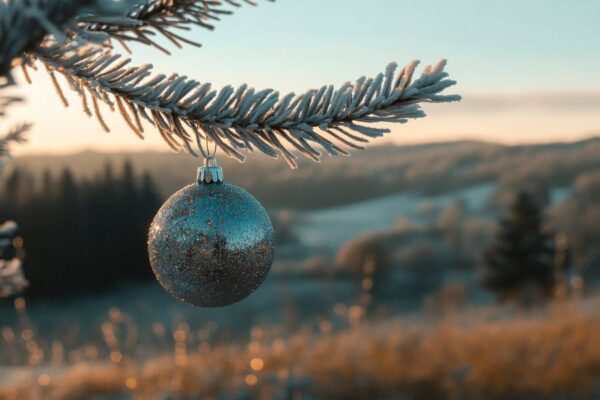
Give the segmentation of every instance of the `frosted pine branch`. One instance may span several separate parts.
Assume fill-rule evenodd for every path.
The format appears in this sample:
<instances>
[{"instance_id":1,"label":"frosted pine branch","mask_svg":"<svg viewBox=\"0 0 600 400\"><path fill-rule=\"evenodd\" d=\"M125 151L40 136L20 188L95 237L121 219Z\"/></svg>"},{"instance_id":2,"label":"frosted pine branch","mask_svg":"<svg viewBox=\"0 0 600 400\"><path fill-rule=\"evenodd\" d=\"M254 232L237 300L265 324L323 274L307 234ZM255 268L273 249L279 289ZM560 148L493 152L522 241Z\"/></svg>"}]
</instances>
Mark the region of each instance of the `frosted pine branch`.
<instances>
[{"instance_id":1,"label":"frosted pine branch","mask_svg":"<svg viewBox=\"0 0 600 400\"><path fill-rule=\"evenodd\" d=\"M62 42L67 39L72 39L81 44L88 42L105 44L114 38L125 46L127 41L134 41L153 46L169 53L155 41L156 34L161 35L179 47L184 43L199 45L198 43L185 38L175 31L188 30L190 25L196 25L209 29L213 28L211 21L219 20L219 16L232 13L224 5L239 6L239 2L231 0L145 0L140 5L140 0L117 0L113 1L101 0L2 0L0 4L0 76L5 82L0 81L2 85L14 83L9 72L13 65L21 63L24 54L39 47L49 34L54 41ZM251 0L242 0L248 4L256 4Z\"/></svg>"},{"instance_id":2,"label":"frosted pine branch","mask_svg":"<svg viewBox=\"0 0 600 400\"><path fill-rule=\"evenodd\" d=\"M49 0L41 1L7 0L0 2L0 77L8 78L6 83L11 83L10 70L15 59L19 58L26 52L37 48L47 34L51 33L59 40L63 35L63 25L70 21L81 11L93 1L91 0Z\"/></svg>"},{"instance_id":3,"label":"frosted pine branch","mask_svg":"<svg viewBox=\"0 0 600 400\"><path fill-rule=\"evenodd\" d=\"M84 111L90 116L95 114L104 129L109 129L102 115L101 104L107 104L111 110L119 112L129 127L141 138L144 134L144 124L151 124L174 150L184 149L195 155L194 142L204 155L203 143L212 142L229 156L243 161L246 152L256 149L272 157L282 155L292 167L296 166L295 150L316 161L320 159L322 150L332 156L348 153L347 148L360 149L371 139L390 131L373 124L386 123L402 123L425 115L420 107L420 103L458 101L460 96L444 95L444 90L455 84L443 70L445 63L426 68L418 79L412 79L417 63L412 63L397 73L397 64L390 64L385 72L372 79L361 78L353 84L347 83L338 88L327 86L298 95L290 94L281 96L272 89L257 91L245 85L238 88L228 86L214 91L209 83L202 83L177 75L154 75L151 66L134 66L110 49L110 40L115 39L125 45L128 40L161 47L154 39L160 34L178 46L187 43L197 44L175 33L194 24L210 29L220 15L229 13L223 4L240 5L232 0L123 0L110 2L98 0L50 0L40 1L8 0L0 3L0 76L4 75L10 84L9 66L21 64L25 73L38 59L43 62L64 104L68 104L56 75L63 75L70 88L80 95Z\"/></svg>"},{"instance_id":4,"label":"frosted pine branch","mask_svg":"<svg viewBox=\"0 0 600 400\"><path fill-rule=\"evenodd\" d=\"M30 124L21 124L14 127L5 134L0 134L0 173L6 160L9 156L9 149L12 143L21 143L25 141L24 133L30 129ZM0 96L0 117L4 117L6 114L6 108L13 104L21 101L21 98L9 96Z\"/></svg>"},{"instance_id":5,"label":"frosted pine branch","mask_svg":"<svg viewBox=\"0 0 600 400\"><path fill-rule=\"evenodd\" d=\"M76 52L66 47L42 48L37 55L52 70L62 74L71 88L82 97L85 111L91 115L90 103L103 127L107 128L98 105L103 102L119 112L132 130L140 137L144 131L142 120L157 128L164 139L174 150L184 149L195 155L192 145L195 141L201 149L205 139L215 143L224 153L241 161L245 158L243 152L257 149L272 157L282 155L291 166L295 168L297 158L292 148L317 162L321 156L318 146L331 156L348 155L347 147L359 149L371 139L387 133L390 129L371 126L376 123L404 123L411 119L425 116L419 103L458 101L460 96L441 94L444 90L455 84L444 70L445 62L425 68L418 79L412 80L418 63L414 62L398 72L394 62L375 78L360 78L353 84L347 83L338 88L327 86L297 96L292 93L282 96L272 89L258 91L245 85L235 89L229 86L214 91L209 83L202 83L177 75L153 75L151 65L134 66L127 60L110 51L92 47Z\"/></svg>"},{"instance_id":6,"label":"frosted pine branch","mask_svg":"<svg viewBox=\"0 0 600 400\"><path fill-rule=\"evenodd\" d=\"M171 54L155 40L155 36L162 36L179 48L185 43L200 46L198 42L189 39L175 32L179 30L189 31L189 26L194 25L210 30L214 29L213 23L219 20L222 15L232 14L231 10L227 9L226 4L239 7L240 3L230 0L219 1L197 0L149 0L136 6L123 17L108 16L104 18L94 15L80 19L79 29L90 32L97 32L104 33L117 40L127 48L126 42L133 41L153 46L168 54ZM245 4L256 5L252 0L242 0Z\"/></svg>"},{"instance_id":7,"label":"frosted pine branch","mask_svg":"<svg viewBox=\"0 0 600 400\"><path fill-rule=\"evenodd\" d=\"M26 132L32 127L28 124L20 124L11 129L9 132L4 135L0 135L0 172L1 172L7 159L10 155L10 145L14 143L22 143L26 141L24 134Z\"/></svg>"},{"instance_id":8,"label":"frosted pine branch","mask_svg":"<svg viewBox=\"0 0 600 400\"><path fill-rule=\"evenodd\" d=\"M22 98L14 96L0 96L0 117L4 117L6 114L6 109L10 106L14 104L22 101Z\"/></svg>"}]
</instances>

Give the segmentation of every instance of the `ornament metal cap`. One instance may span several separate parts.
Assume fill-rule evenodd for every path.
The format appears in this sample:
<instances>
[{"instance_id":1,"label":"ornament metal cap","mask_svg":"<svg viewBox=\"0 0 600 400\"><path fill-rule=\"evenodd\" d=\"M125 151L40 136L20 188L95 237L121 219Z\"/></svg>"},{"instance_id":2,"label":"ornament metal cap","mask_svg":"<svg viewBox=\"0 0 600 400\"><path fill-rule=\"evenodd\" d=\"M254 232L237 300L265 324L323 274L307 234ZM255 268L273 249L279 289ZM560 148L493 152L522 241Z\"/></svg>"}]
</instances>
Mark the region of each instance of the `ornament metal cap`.
<instances>
[{"instance_id":1,"label":"ornament metal cap","mask_svg":"<svg viewBox=\"0 0 600 400\"><path fill-rule=\"evenodd\" d=\"M197 180L198 184L216 184L224 182L224 177L222 168L217 165L216 158L210 157L205 159L205 166L198 168Z\"/></svg>"}]
</instances>

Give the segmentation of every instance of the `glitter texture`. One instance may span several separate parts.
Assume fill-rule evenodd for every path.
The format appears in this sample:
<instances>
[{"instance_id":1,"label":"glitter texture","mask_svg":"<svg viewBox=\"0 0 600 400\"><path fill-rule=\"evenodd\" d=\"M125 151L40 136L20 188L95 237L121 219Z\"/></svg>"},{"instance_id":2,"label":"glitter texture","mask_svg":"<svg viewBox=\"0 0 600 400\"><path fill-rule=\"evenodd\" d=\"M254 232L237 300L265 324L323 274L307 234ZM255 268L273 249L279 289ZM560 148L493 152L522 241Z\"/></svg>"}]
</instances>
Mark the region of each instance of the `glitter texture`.
<instances>
[{"instance_id":1,"label":"glitter texture","mask_svg":"<svg viewBox=\"0 0 600 400\"><path fill-rule=\"evenodd\" d=\"M172 295L181 301L204 307L217 307L229 305L244 299L259 287L269 272L273 259L273 228L267 212L253 196L239 187L226 183L201 184L187 186L169 198L156 215L149 231L148 251L152 268L160 284Z\"/></svg>"}]
</instances>

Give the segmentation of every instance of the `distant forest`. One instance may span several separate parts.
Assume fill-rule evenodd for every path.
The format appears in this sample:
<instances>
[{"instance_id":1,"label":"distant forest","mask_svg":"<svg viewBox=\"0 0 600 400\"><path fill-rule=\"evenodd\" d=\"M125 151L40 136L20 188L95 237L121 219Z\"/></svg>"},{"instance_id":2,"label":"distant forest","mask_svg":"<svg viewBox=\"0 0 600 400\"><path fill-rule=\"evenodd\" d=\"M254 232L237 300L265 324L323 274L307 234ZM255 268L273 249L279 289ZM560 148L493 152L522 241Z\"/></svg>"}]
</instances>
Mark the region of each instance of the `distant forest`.
<instances>
[{"instance_id":1,"label":"distant forest","mask_svg":"<svg viewBox=\"0 0 600 400\"><path fill-rule=\"evenodd\" d=\"M320 164L307 160L302 160L297 170L290 170L282 160L274 160L257 155L243 164L222 156L218 161L224 168L226 180L244 187L253 194L268 208L289 208L299 210L319 209L361 201L401 192L411 192L425 194L440 194L482 183L499 182L498 193L494 200L495 205L505 208L510 203L513 193L523 188L531 189L533 185L541 187L571 187L583 174L600 170L600 137L587 140L570 143L551 143L535 145L506 146L501 144L470 141L435 143L407 146L374 146L363 152L357 152L350 157L324 158ZM194 180L196 171L202 160L187 155L162 152L118 153L110 154L83 152L66 156L32 156L20 157L9 164L7 172L0 179L6 179L11 168L26 168L37 176L47 169L58 175L66 165L80 178L87 179L93 178L108 159L117 166L129 159L137 170L150 172L162 196L166 197Z\"/></svg>"},{"instance_id":2,"label":"distant forest","mask_svg":"<svg viewBox=\"0 0 600 400\"><path fill-rule=\"evenodd\" d=\"M66 294L91 294L100 292L123 281L144 279L153 276L147 260L146 243L148 225L161 204L161 198L149 173L137 175L131 163L126 161L119 171L115 173L111 164L106 164L102 173L92 178L81 180L76 179L72 170L65 169L55 177L47 170L38 179L25 170L15 168L6 178L0 199L0 220L18 220L21 234L24 238L26 251L25 272L31 285L25 294L28 298L49 297Z\"/></svg>"}]
</instances>

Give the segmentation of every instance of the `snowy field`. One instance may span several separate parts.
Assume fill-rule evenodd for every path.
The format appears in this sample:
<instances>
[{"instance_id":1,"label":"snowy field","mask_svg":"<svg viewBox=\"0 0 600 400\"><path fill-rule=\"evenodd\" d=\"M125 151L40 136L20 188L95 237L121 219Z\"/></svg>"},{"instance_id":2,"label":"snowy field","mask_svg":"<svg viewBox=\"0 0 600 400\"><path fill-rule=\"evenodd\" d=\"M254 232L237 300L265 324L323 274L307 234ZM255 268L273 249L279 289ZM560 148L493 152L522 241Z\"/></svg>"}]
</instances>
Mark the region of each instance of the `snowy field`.
<instances>
[{"instance_id":1,"label":"snowy field","mask_svg":"<svg viewBox=\"0 0 600 400\"><path fill-rule=\"evenodd\" d=\"M467 216L489 218L493 216L487 211L488 201L498 186L494 183L486 183L461 190L436 196L426 196L408 193L401 193L354 204L328 209L303 213L296 230L299 235L301 243L307 246L318 249L336 249L345 242L368 231L385 230L391 228L400 221L408 221L415 224L423 224L423 221L430 222L423 216L423 208L433 209L438 211L459 201L464 204L464 208ZM555 205L567 199L571 193L571 188L553 188L550 192L551 203Z\"/></svg>"}]
</instances>

